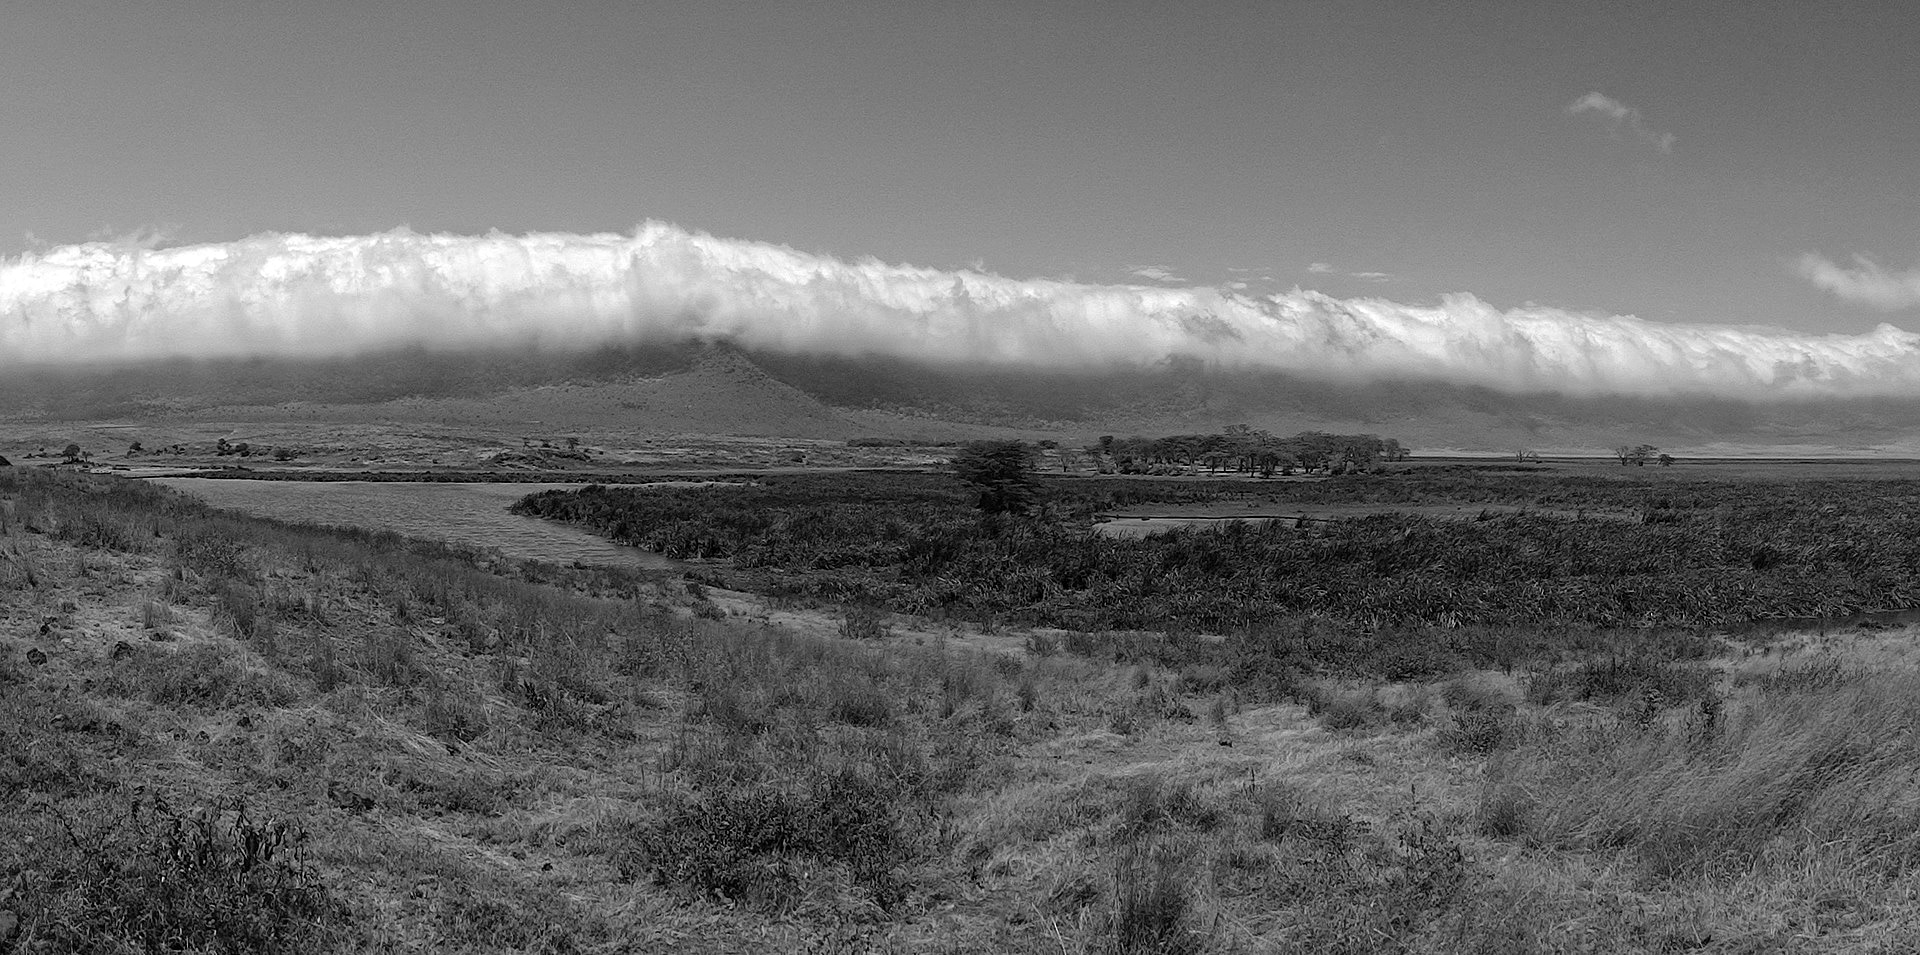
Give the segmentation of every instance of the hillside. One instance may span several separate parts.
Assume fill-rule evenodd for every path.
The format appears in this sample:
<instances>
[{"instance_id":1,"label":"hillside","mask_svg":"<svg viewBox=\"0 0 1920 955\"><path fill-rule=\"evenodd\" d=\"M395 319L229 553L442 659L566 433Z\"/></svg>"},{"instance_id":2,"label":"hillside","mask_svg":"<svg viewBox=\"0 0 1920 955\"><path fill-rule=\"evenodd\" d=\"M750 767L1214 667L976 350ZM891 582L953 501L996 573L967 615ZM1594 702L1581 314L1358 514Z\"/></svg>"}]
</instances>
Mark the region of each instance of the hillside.
<instances>
[{"instance_id":1,"label":"hillside","mask_svg":"<svg viewBox=\"0 0 1920 955\"><path fill-rule=\"evenodd\" d=\"M1500 454L1526 448L1549 453L1597 453L1623 443L1649 443L1685 454L1920 454L1920 402L1886 399L1761 403L1714 399L1516 394L1415 380L1345 384L1255 371L1231 371L1180 358L1151 365L1069 369L1001 368L924 363L884 357L847 358L744 351L725 344L693 342L573 353L448 353L413 350L310 362L254 360L52 371L14 368L0 374L0 430L17 445L64 440L62 426L80 424L113 431L194 432L212 421L247 426L261 433L368 427L450 433L511 446L527 435L581 435L604 445L664 434L831 440L873 436L946 440L1005 435L1084 441L1098 435L1210 431L1237 422L1283 434L1312 429L1390 434L1413 447ZM292 439L326 444L325 435Z\"/></svg>"}]
</instances>

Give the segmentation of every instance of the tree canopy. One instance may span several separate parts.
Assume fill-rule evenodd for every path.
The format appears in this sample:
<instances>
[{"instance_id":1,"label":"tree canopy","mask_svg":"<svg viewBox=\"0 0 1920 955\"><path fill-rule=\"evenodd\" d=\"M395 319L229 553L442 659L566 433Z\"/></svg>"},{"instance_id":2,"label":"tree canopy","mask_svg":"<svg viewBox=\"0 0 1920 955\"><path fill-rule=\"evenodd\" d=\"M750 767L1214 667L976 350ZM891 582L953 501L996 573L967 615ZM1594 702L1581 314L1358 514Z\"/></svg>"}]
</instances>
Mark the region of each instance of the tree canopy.
<instances>
[{"instance_id":1,"label":"tree canopy","mask_svg":"<svg viewBox=\"0 0 1920 955\"><path fill-rule=\"evenodd\" d=\"M1037 494L1035 467L1037 450L1021 441L976 441L962 446L951 462L957 476L976 490L978 509L988 514L1023 512L1032 504Z\"/></svg>"}]
</instances>

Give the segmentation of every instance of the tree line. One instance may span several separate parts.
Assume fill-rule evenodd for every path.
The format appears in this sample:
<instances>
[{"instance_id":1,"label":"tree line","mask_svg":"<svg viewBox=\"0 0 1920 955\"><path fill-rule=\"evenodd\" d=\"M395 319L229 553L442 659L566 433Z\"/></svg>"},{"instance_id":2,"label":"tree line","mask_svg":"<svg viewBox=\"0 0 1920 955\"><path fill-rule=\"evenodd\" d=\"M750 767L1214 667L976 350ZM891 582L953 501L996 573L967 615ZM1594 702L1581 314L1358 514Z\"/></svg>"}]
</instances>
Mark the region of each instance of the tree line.
<instances>
[{"instance_id":1,"label":"tree line","mask_svg":"<svg viewBox=\"0 0 1920 955\"><path fill-rule=\"evenodd\" d=\"M1285 437L1239 423L1216 433L1178 434L1160 437L1126 437L1104 436L1082 450L1098 473L1142 474L1188 472L1204 468L1210 473L1245 473L1268 477L1301 473L1362 473L1376 470L1382 463L1404 461L1411 453L1396 440L1372 434L1337 434L1320 431L1306 431Z\"/></svg>"}]
</instances>

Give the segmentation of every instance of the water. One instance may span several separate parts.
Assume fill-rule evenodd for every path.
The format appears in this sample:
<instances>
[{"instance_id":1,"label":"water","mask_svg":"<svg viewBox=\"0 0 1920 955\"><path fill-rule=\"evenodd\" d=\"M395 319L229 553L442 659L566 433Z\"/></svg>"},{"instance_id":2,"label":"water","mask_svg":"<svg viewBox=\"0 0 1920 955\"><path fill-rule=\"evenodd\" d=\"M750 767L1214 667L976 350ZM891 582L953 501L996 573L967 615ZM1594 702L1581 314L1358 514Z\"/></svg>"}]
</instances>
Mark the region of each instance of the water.
<instances>
[{"instance_id":1,"label":"water","mask_svg":"<svg viewBox=\"0 0 1920 955\"><path fill-rule=\"evenodd\" d=\"M1093 525L1093 531L1099 535L1118 538L1139 538L1180 528L1199 530L1211 529L1236 520L1257 526L1276 519L1287 525L1297 526L1299 519L1293 518L1255 517L1119 517L1103 520Z\"/></svg>"},{"instance_id":2,"label":"water","mask_svg":"<svg viewBox=\"0 0 1920 955\"><path fill-rule=\"evenodd\" d=\"M1638 513L1595 509L1570 509L1524 505L1474 503L1470 504L1315 504L1279 513L1258 513L1228 505L1208 514L1205 508L1186 509L1179 512L1151 515L1139 514L1104 516L1092 526L1097 535L1119 538L1139 538L1180 528L1199 530L1213 529L1238 520L1257 527L1274 522L1290 527L1385 514L1392 514L1440 520L1471 521L1487 516L1528 515L1567 519L1638 522Z\"/></svg>"},{"instance_id":3,"label":"water","mask_svg":"<svg viewBox=\"0 0 1920 955\"><path fill-rule=\"evenodd\" d=\"M520 498L543 490L579 488L576 484L538 483L310 482L178 477L159 477L153 481L197 496L214 506L287 521L392 531L406 536L497 549L509 556L558 563L580 563L676 570L689 565L646 550L614 544L584 529L507 512L507 508Z\"/></svg>"}]
</instances>

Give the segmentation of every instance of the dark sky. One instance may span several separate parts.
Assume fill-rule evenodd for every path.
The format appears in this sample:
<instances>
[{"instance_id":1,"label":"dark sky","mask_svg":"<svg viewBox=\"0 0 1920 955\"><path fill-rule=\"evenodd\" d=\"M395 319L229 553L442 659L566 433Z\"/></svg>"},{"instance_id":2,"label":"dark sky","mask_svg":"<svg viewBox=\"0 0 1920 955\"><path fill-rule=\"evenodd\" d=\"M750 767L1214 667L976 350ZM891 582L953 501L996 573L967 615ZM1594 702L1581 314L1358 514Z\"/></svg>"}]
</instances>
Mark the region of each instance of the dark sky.
<instances>
[{"instance_id":1,"label":"dark sky","mask_svg":"<svg viewBox=\"0 0 1920 955\"><path fill-rule=\"evenodd\" d=\"M1420 303L1465 290L1504 308L1529 303L1670 321L1766 324L1817 332L1920 320L1920 102L1920 3L1032 2L467 2L343 0L324 2L13 0L0 25L0 256L99 237L151 232L171 243L223 241L265 231L626 232L647 218L829 254L949 268L977 263L1008 276L1113 281L1150 266L1192 283L1311 288ZM1798 263L1811 252L1853 271L1821 290ZM1568 109L1596 92L1609 108Z\"/></svg>"}]
</instances>

